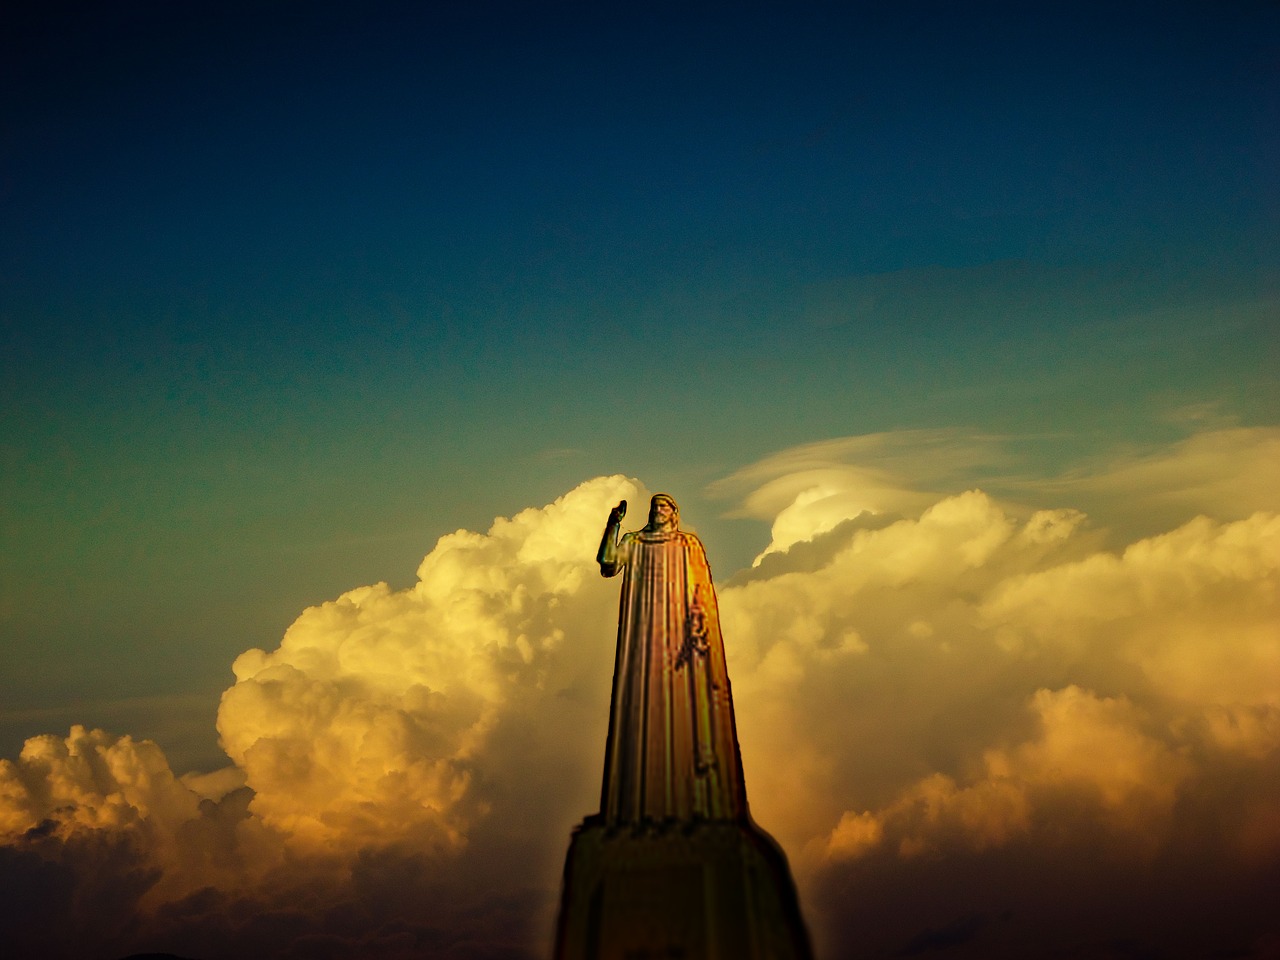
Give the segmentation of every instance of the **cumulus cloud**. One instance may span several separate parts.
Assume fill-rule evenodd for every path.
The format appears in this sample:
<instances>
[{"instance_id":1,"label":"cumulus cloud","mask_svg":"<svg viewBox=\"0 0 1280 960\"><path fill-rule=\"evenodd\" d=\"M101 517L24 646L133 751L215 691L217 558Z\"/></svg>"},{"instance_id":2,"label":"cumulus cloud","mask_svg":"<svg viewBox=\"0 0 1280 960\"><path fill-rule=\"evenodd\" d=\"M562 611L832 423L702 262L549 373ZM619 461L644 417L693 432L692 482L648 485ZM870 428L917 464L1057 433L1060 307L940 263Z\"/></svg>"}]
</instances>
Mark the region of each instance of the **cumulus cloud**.
<instances>
[{"instance_id":1,"label":"cumulus cloud","mask_svg":"<svg viewBox=\"0 0 1280 960\"><path fill-rule=\"evenodd\" d=\"M1250 511L1185 512L1164 530L1119 544L1087 515L1060 477L990 494L967 483L976 464L1001 455L993 444L917 433L835 441L781 453L726 480L716 492L737 497L737 512L773 522L772 542L754 567L717 582L752 813L789 850L822 957L947 954L953 956L1071 955L1263 956L1280 943L1262 894L1280 880L1280 502L1249 486ZM619 477L592 479L550 505L440 538L408 590L366 585L302 613L274 650L241 654L216 721L231 767L176 778L157 745L84 729L30 740L18 760L0 763L0 883L30 909L19 934L51 956L72 956L90 933L107 948L173 950L193 956L538 956L546 952L569 829L597 804L618 594L592 564L604 515L618 499L643 500L639 483ZM1153 457L1166 488L1202 489L1190 444ZM1231 440L1246 463L1271 441L1256 433Z\"/></svg>"},{"instance_id":2,"label":"cumulus cloud","mask_svg":"<svg viewBox=\"0 0 1280 960\"><path fill-rule=\"evenodd\" d=\"M1117 549L1072 505L1037 510L974 490L942 498L914 517L844 520L767 557L721 592L747 772L756 814L794 850L825 947L835 957L925 950L968 950L939 932L961 928L976 957L1036 952L1030 917L1074 951L1091 954L1105 929L1135 949L1191 956L1207 949L1264 950L1276 932L1263 921L1257 885L1280 867L1277 717L1280 710L1280 530L1276 488L1266 509L1226 523L1203 515ZM1173 935L1151 918L1158 906L1200 893L1220 905L1213 883L1257 909L1202 908L1198 936ZM1074 932L1065 921L1073 909L1103 911L1100 890L1115 898L1110 921ZM985 899L946 880L954 870L990 874L1000 895ZM1186 465L1186 490L1204 464L1184 447L1161 461L1167 486L1177 486L1174 462ZM1064 905L1055 922L1023 888L1036 890L1046 872L1063 879L1047 886ZM1082 862L1094 865L1089 896L1067 881ZM1141 876L1146 906L1127 909L1124 891ZM900 903L884 902L885 878L897 878ZM864 896L882 911L858 920ZM1243 463L1271 443L1264 433Z\"/></svg>"},{"instance_id":3,"label":"cumulus cloud","mask_svg":"<svg viewBox=\"0 0 1280 960\"><path fill-rule=\"evenodd\" d=\"M888 842L904 859L937 853L952 847L975 851L1003 845L1036 829L1052 834L1055 828L1047 817L1038 822L1037 815L1068 798L1123 844L1138 842L1145 851L1155 850L1167 830L1177 791L1192 771L1192 763L1176 749L1143 731L1143 715L1127 699L1102 698L1073 685L1059 691L1037 690L1027 704L1039 723L1037 737L1011 748L992 748L983 754L980 775L961 785L950 776L937 772L914 783L882 811L845 812L827 840L826 856L836 861L857 858Z\"/></svg>"},{"instance_id":4,"label":"cumulus cloud","mask_svg":"<svg viewBox=\"0 0 1280 960\"><path fill-rule=\"evenodd\" d=\"M608 688L610 602L594 566L594 545L610 505L639 493L631 482L613 478L590 482L551 505L497 521L486 535L461 530L442 538L420 566L417 585L397 592L382 584L357 589L302 613L274 652L248 651L233 664L237 683L223 695L217 724L224 747L254 792L252 813L299 844L350 851L402 843L454 853L465 846L472 828L491 814L497 788L515 788L508 781L528 756L503 753L499 747L512 724L543 723L546 749L563 754L551 763L577 765L604 741L556 744L550 735L581 723L571 704L589 683Z\"/></svg>"},{"instance_id":5,"label":"cumulus cloud","mask_svg":"<svg viewBox=\"0 0 1280 960\"><path fill-rule=\"evenodd\" d=\"M588 482L550 505L497 520L485 535L461 530L441 538L420 566L418 584L404 591L373 584L303 612L274 651L249 650L233 664L237 682L222 697L217 729L233 766L209 775L175 778L158 746L75 727L69 738L34 737L17 762L0 765L0 832L12 850L35 848L75 868L72 837L126 838L146 874L130 908L151 917L148 929L231 956L246 948L269 955L321 955L358 944L362 956L527 954L548 937L559 861L573 823L594 808L604 742L616 599L594 569L594 549L609 508L622 498L641 499L645 493L632 482L616 476ZM319 932L300 924L305 917L329 918ZM92 922L101 930L106 906L100 904ZM397 894L386 886L395 875L405 882ZM505 859L524 861L513 876Z\"/></svg>"}]
</instances>

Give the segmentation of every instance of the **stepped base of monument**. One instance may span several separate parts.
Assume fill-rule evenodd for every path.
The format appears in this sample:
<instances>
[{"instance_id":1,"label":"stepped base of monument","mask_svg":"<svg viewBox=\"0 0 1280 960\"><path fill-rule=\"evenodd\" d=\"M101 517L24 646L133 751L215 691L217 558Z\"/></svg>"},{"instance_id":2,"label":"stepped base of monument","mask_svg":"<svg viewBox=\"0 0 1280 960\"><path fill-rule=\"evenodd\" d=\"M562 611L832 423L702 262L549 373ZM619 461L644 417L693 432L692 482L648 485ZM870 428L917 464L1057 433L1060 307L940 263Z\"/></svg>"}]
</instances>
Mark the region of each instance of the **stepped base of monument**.
<instances>
[{"instance_id":1,"label":"stepped base of monument","mask_svg":"<svg viewBox=\"0 0 1280 960\"><path fill-rule=\"evenodd\" d=\"M695 821L609 827L591 817L575 830L568 850L555 956L559 960L807 960L812 956L784 853L769 836L748 822Z\"/></svg>"}]
</instances>

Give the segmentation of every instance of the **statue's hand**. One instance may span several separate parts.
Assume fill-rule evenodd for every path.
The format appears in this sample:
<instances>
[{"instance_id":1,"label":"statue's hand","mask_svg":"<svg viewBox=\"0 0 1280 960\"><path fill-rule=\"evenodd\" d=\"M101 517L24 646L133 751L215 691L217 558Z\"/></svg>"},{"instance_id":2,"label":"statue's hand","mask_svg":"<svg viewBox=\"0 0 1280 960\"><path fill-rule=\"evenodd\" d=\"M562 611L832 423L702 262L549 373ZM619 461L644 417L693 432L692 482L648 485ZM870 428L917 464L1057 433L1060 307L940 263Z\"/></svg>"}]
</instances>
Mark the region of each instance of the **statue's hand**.
<instances>
[{"instance_id":1,"label":"statue's hand","mask_svg":"<svg viewBox=\"0 0 1280 960\"><path fill-rule=\"evenodd\" d=\"M626 500L621 500L617 507L611 509L597 556L597 561L600 565L602 575L608 577L614 576L618 572L617 557L617 542L620 530L620 522L626 511Z\"/></svg>"}]
</instances>

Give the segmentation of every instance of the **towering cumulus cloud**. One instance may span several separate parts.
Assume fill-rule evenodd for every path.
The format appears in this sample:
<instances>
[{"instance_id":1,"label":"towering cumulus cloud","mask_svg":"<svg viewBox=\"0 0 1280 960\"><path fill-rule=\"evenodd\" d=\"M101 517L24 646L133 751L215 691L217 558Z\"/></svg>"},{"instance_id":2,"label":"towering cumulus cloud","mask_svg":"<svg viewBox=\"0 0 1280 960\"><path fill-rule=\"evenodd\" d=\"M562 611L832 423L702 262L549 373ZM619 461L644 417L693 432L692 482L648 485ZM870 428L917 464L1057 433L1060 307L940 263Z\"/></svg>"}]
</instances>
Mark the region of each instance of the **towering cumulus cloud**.
<instances>
[{"instance_id":1,"label":"towering cumulus cloud","mask_svg":"<svg viewBox=\"0 0 1280 960\"><path fill-rule=\"evenodd\" d=\"M600 519L621 496L636 496L635 488L616 479L589 483L552 505L497 522L486 536L462 531L443 538L421 564L416 587L394 592L384 584L360 588L304 613L289 629L277 651L250 650L234 662L237 683L223 697L218 723L223 745L256 794L250 809L265 823L306 848L348 851L398 844L457 853L496 800L518 760L495 744L512 735L503 725L554 722L554 715L533 717L545 701L576 690L576 656L564 656L564 647L581 648L608 618L603 591L593 579L591 544L599 535Z\"/></svg>"},{"instance_id":2,"label":"towering cumulus cloud","mask_svg":"<svg viewBox=\"0 0 1280 960\"><path fill-rule=\"evenodd\" d=\"M999 451L946 434L885 435L828 442L777 454L724 482L743 512L773 523L773 541L753 566L717 585L753 814L788 847L820 957L1276 956L1280 934L1269 899L1280 873L1280 490L1248 480L1232 502L1232 462L1264 463L1276 432L1231 430L1110 467L983 492L966 481ZM597 805L617 598L591 562L603 519L618 499L643 500L639 484L616 477L591 480L549 505L439 539L410 589L364 586L302 613L276 649L239 656L216 720L231 765L212 774L175 776L158 745L84 728L32 738L16 760L0 762L0 876L8 938L23 956L108 957L160 949L194 957L530 957L546 955L565 842L574 822ZM1111 531L1082 512L1120 502L1130 534ZM1142 516L1141 477L1158 477L1158 505ZM1240 455L1220 462L1201 453L1226 445Z\"/></svg>"},{"instance_id":3,"label":"towering cumulus cloud","mask_svg":"<svg viewBox=\"0 0 1280 960\"><path fill-rule=\"evenodd\" d=\"M613 598L593 565L601 519L619 499L644 496L633 483L616 477L588 482L552 504L497 521L486 535L462 531L443 537L421 564L417 585L397 592L382 584L356 589L300 615L275 651L248 650L234 664L237 683L223 695L217 730L234 767L210 776L175 779L157 745L75 728L68 739L46 736L29 741L19 760L0 767L0 823L15 889L37 874L50 887L41 907L48 916L77 913L74 927L32 924L23 935L31 949L77 957L90 941L97 951L151 944L202 956L324 956L354 949L361 956L537 955L548 935L555 874L571 824L595 803L612 657ZM107 881L115 863L129 874L126 884Z\"/></svg>"},{"instance_id":4,"label":"towering cumulus cloud","mask_svg":"<svg viewBox=\"0 0 1280 960\"><path fill-rule=\"evenodd\" d=\"M766 556L724 596L726 635L737 640L732 668L755 795L792 849L803 850L804 880L827 957L938 953L970 957L1047 955L1051 949L1084 956L1273 956L1280 946L1269 898L1280 874L1280 516L1264 509L1228 523L1197 515L1171 531L1112 548L1085 516L1070 508L1035 510L997 502L978 490L945 497L913 518L863 513L867 499L831 483L838 471L825 471L827 504L849 503L846 519L826 515L812 536ZM1199 456L1179 489L1177 451L1160 458L1164 500L1228 487L1233 461L1220 462L1209 485ZM1089 477L1088 487L1129 484L1134 471L1129 463L1114 475ZM1256 446L1274 445L1274 432L1259 431ZM1223 441L1201 437L1192 451Z\"/></svg>"}]
</instances>

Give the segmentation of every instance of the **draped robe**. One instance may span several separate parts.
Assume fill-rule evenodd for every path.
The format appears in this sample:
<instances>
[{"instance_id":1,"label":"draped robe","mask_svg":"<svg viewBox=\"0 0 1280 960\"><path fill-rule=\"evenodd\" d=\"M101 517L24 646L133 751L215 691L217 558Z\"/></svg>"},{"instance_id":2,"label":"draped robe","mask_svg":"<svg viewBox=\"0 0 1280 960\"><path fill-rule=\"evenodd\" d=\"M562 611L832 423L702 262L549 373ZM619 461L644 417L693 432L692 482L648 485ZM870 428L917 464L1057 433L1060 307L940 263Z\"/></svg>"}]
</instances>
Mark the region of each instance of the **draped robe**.
<instances>
[{"instance_id":1,"label":"draped robe","mask_svg":"<svg viewBox=\"0 0 1280 960\"><path fill-rule=\"evenodd\" d=\"M608 576L623 572L615 666L601 808L607 825L657 820L744 820L747 815L745 790L715 593L703 545L695 535L677 530L644 530L624 535L617 546L616 562Z\"/></svg>"}]
</instances>

